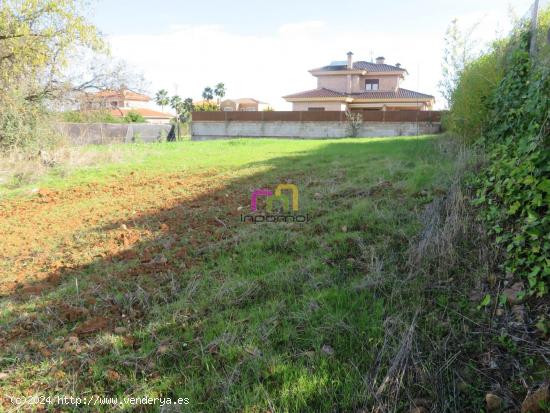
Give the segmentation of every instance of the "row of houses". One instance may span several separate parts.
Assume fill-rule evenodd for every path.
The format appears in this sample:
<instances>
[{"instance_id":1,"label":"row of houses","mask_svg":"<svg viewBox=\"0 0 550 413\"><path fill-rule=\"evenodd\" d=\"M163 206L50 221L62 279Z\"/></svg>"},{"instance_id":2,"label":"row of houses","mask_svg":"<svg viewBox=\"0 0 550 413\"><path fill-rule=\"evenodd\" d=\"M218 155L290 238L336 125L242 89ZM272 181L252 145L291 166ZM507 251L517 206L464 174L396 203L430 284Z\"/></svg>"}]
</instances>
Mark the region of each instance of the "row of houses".
<instances>
[{"instance_id":1,"label":"row of houses","mask_svg":"<svg viewBox=\"0 0 550 413\"><path fill-rule=\"evenodd\" d=\"M135 112L141 115L148 123L159 124L169 123L174 118L173 114L162 112L152 108L153 102L149 96L126 89L116 90L118 91L106 90L86 94L81 98L78 110L83 111L105 110L115 117L124 117L131 112ZM261 111L270 109L269 104L252 98L242 98L238 99L229 99L221 101L220 105L220 109L224 111ZM199 105L206 102L200 101L194 103Z\"/></svg>"},{"instance_id":2,"label":"row of houses","mask_svg":"<svg viewBox=\"0 0 550 413\"><path fill-rule=\"evenodd\" d=\"M317 79L317 88L282 97L292 104L292 111L324 111L367 110L431 110L435 102L434 96L400 87L409 72L398 63L394 65L386 64L384 57L378 57L375 62L361 61L353 61L353 52L348 52L346 61L333 61L328 65L308 71ZM137 112L150 123L167 123L173 118L172 114L161 112L152 107L151 97L126 89L117 91L106 90L86 95L80 106L80 110L108 110L114 117L123 117L132 111ZM220 111L259 111L271 109L269 104L253 98L239 98L220 101Z\"/></svg>"}]
</instances>

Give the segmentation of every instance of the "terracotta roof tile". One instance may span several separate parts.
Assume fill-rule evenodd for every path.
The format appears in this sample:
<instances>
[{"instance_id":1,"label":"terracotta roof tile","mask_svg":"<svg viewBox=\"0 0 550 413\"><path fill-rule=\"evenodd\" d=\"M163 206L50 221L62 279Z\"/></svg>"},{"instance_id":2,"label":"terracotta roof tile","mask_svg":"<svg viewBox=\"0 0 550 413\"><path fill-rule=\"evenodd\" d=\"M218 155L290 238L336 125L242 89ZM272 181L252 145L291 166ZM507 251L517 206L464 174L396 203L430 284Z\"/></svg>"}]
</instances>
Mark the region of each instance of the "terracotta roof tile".
<instances>
[{"instance_id":1,"label":"terracotta roof tile","mask_svg":"<svg viewBox=\"0 0 550 413\"><path fill-rule=\"evenodd\" d=\"M434 98L433 96L410 90L399 88L396 92L390 91L368 91L357 94L350 95L350 97L361 99L399 99L397 98L412 99L421 98L425 99Z\"/></svg>"},{"instance_id":2,"label":"terracotta roof tile","mask_svg":"<svg viewBox=\"0 0 550 413\"><path fill-rule=\"evenodd\" d=\"M146 108L117 108L110 111L113 116L118 117L122 117L126 116L130 112L137 112L145 118L153 118L170 119L174 117L174 115L169 114L153 110Z\"/></svg>"},{"instance_id":3,"label":"terracotta roof tile","mask_svg":"<svg viewBox=\"0 0 550 413\"><path fill-rule=\"evenodd\" d=\"M324 88L319 88L285 96L283 98L320 98L341 97L346 97L347 95L343 93Z\"/></svg>"},{"instance_id":4,"label":"terracotta roof tile","mask_svg":"<svg viewBox=\"0 0 550 413\"><path fill-rule=\"evenodd\" d=\"M404 68L386 64L379 64L370 62L362 61L357 61L353 63L353 69L360 70L366 70L370 72L408 72ZM329 65L313 70L324 71L332 71L347 70L347 65Z\"/></svg>"},{"instance_id":5,"label":"terracotta roof tile","mask_svg":"<svg viewBox=\"0 0 550 413\"><path fill-rule=\"evenodd\" d=\"M319 88L286 96L284 96L285 99L300 98L335 98L348 97L354 99L433 99L433 96L410 90L401 88L397 89L397 91L368 91L360 93L351 94L347 94L323 88Z\"/></svg>"},{"instance_id":6,"label":"terracotta roof tile","mask_svg":"<svg viewBox=\"0 0 550 413\"><path fill-rule=\"evenodd\" d=\"M150 97L127 89L123 90L103 90L98 92L93 95L101 98L109 98L113 97L127 100L142 101L151 101Z\"/></svg>"}]
</instances>

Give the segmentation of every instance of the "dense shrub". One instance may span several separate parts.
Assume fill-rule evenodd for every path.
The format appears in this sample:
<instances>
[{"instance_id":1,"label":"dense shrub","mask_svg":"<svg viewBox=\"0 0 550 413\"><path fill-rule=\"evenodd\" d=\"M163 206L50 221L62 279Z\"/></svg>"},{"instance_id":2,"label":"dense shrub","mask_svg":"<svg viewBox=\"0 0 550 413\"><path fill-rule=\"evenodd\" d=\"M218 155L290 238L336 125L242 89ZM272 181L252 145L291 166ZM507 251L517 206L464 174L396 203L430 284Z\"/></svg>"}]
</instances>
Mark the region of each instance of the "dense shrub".
<instances>
[{"instance_id":1,"label":"dense shrub","mask_svg":"<svg viewBox=\"0 0 550 413\"><path fill-rule=\"evenodd\" d=\"M216 103L212 102L205 102L198 104L194 105L193 110L196 111L200 112L215 111L219 111L220 109L218 105Z\"/></svg>"},{"instance_id":2,"label":"dense shrub","mask_svg":"<svg viewBox=\"0 0 550 413\"><path fill-rule=\"evenodd\" d=\"M145 123L146 121L144 117L139 113L136 111L129 111L125 117L125 120L129 123Z\"/></svg>"},{"instance_id":3,"label":"dense shrub","mask_svg":"<svg viewBox=\"0 0 550 413\"><path fill-rule=\"evenodd\" d=\"M0 96L0 152L8 152L14 150L19 150L25 148L32 152L36 152L36 150L50 146L55 142L56 136L51 127L50 117L45 109L39 103L30 103L18 95L4 94Z\"/></svg>"},{"instance_id":4,"label":"dense shrub","mask_svg":"<svg viewBox=\"0 0 550 413\"><path fill-rule=\"evenodd\" d=\"M124 123L128 121L125 118L117 117L106 111L98 111L73 111L63 112L61 115L61 120L65 122L80 123Z\"/></svg>"},{"instance_id":5,"label":"dense shrub","mask_svg":"<svg viewBox=\"0 0 550 413\"><path fill-rule=\"evenodd\" d=\"M452 110L445 120L445 126L449 130L469 141L475 140L483 135L488 115L488 99L491 97L503 76L502 63L502 50L497 46L491 52L486 54L466 65L459 78L457 86L451 97L451 104Z\"/></svg>"},{"instance_id":6,"label":"dense shrub","mask_svg":"<svg viewBox=\"0 0 550 413\"><path fill-rule=\"evenodd\" d=\"M136 111L129 111L125 117L116 117L106 110L93 110L91 111L73 111L63 112L61 115L61 120L65 122L82 123L145 123L146 121L142 115Z\"/></svg>"},{"instance_id":7,"label":"dense shrub","mask_svg":"<svg viewBox=\"0 0 550 413\"><path fill-rule=\"evenodd\" d=\"M482 106L481 110L487 113L480 123L483 137L479 144L488 154L488 165L474 180L478 198L473 202L480 207L480 212L496 242L505 249L506 257L503 267L506 271L521 276L527 281L530 293L547 294L550 281L550 222L548 207L550 200L550 66L532 61L529 55L529 30L524 30L511 41L512 45L503 64L504 77ZM478 120L472 115L470 122L474 126ZM456 93L467 94L465 89ZM542 49L541 54L548 52ZM542 30L549 30L543 26Z\"/></svg>"}]
</instances>

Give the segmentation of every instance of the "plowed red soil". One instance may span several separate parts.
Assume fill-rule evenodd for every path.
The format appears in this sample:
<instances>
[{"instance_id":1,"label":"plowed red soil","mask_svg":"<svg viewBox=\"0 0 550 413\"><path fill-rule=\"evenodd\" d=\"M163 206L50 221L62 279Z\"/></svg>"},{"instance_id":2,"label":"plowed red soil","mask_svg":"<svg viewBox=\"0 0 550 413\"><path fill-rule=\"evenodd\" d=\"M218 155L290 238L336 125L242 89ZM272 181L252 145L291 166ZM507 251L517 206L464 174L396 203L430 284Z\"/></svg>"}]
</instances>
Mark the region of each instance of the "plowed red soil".
<instances>
[{"instance_id":1,"label":"plowed red soil","mask_svg":"<svg viewBox=\"0 0 550 413\"><path fill-rule=\"evenodd\" d=\"M177 174L149 177L132 174L117 182L106 184L89 184L64 190L40 189L32 198L9 200L0 203L0 230L1 238L0 261L0 295L10 294L15 290L28 294L39 294L53 284L58 283L63 274L98 259L109 260L113 259L128 260L139 258L139 272L151 271L156 267L169 265L157 251L146 249L140 252L133 247L148 240L169 235L176 237L185 234L191 238L191 246L198 242L198 237L214 236L215 228L221 226L217 220L204 214L213 204L222 207L226 204L236 202L223 191L228 179L212 171L191 175ZM182 258L186 256L185 248L180 248L176 255ZM166 247L170 248L170 237L166 237Z\"/></svg>"}]
</instances>

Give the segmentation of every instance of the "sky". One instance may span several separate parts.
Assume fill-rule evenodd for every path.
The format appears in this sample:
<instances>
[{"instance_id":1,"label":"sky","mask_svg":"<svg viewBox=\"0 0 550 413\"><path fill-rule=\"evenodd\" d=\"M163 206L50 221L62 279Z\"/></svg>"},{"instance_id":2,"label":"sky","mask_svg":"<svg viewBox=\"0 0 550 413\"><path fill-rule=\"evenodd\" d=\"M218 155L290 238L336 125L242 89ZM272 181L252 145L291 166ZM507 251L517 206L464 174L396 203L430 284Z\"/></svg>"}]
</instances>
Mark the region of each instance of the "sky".
<instances>
[{"instance_id":1,"label":"sky","mask_svg":"<svg viewBox=\"0 0 550 413\"><path fill-rule=\"evenodd\" d=\"M173 94L200 100L203 88L221 82L226 84L227 98L252 97L269 103L277 110L290 110L291 106L281 96L316 88L316 79L307 71L335 60L346 60L346 52L353 51L355 60L364 60L384 56L389 64L399 63L410 72L402 87L434 95L437 109L446 105L438 90L445 31L452 20L457 17L460 26L468 31L477 24L473 35L479 48L487 47L491 40L508 32L512 15L524 16L534 0L394 0L390 1L344 0L279 0L275 1L225 0L192 1L182 0L98 0L89 11L91 19L108 39L114 57L125 60L132 69L145 76L147 91L151 94L162 88Z\"/></svg>"}]
</instances>

